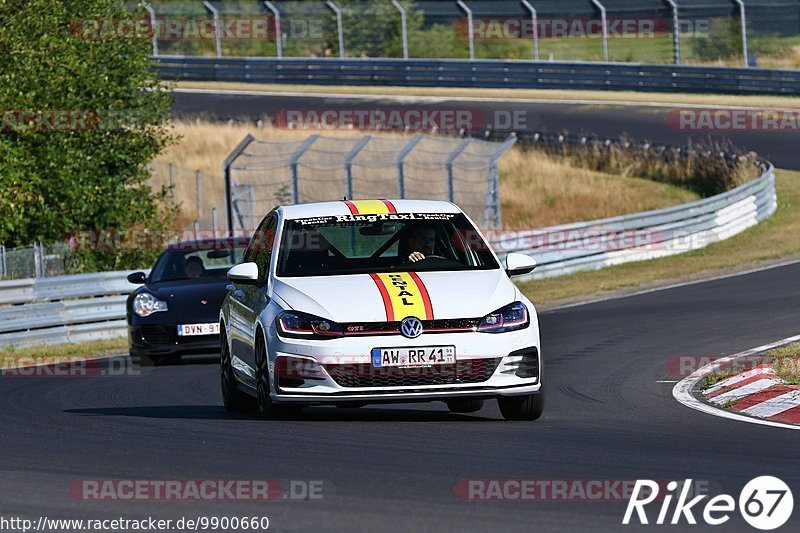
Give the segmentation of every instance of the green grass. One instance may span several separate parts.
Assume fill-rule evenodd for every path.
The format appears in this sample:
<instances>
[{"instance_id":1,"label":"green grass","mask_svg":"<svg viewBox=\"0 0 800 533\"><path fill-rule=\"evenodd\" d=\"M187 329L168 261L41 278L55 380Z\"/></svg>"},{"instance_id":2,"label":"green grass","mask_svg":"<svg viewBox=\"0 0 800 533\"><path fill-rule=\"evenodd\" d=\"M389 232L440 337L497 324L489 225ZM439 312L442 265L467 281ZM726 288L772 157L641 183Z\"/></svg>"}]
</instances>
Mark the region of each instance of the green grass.
<instances>
[{"instance_id":1,"label":"green grass","mask_svg":"<svg viewBox=\"0 0 800 533\"><path fill-rule=\"evenodd\" d=\"M0 353L0 368L14 368L33 365L50 364L74 360L89 359L115 354L128 354L128 340L125 336L121 338L95 341L26 347L12 347L3 349Z\"/></svg>"},{"instance_id":2,"label":"green grass","mask_svg":"<svg viewBox=\"0 0 800 533\"><path fill-rule=\"evenodd\" d=\"M595 271L588 271L566 276L520 283L521 290L537 304L545 305L566 300L601 296L642 287L657 285L729 271L746 266L772 261L800 253L800 172L780 170L776 172L776 185L778 197L778 210L768 219L730 239L710 245L700 250L663 258L624 264Z\"/></svg>"},{"instance_id":3,"label":"green grass","mask_svg":"<svg viewBox=\"0 0 800 533\"><path fill-rule=\"evenodd\" d=\"M800 343L793 343L786 346L774 349L767 352L766 356L771 363L777 375L789 384L800 385Z\"/></svg>"}]
</instances>

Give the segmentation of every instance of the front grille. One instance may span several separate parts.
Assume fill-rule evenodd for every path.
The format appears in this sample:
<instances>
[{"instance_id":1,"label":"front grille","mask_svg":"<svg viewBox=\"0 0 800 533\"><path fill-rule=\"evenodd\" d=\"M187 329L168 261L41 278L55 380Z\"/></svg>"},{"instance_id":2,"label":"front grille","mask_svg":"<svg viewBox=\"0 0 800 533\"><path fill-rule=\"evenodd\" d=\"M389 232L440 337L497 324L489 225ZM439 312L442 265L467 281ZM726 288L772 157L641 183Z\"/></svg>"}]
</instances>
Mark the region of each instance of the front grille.
<instances>
[{"instance_id":1,"label":"front grille","mask_svg":"<svg viewBox=\"0 0 800 533\"><path fill-rule=\"evenodd\" d=\"M172 344L176 341L177 333L176 326L172 325L166 325L150 324L150 325L141 325L141 334L144 341L149 344L159 345Z\"/></svg>"},{"instance_id":2,"label":"front grille","mask_svg":"<svg viewBox=\"0 0 800 533\"><path fill-rule=\"evenodd\" d=\"M366 335L370 336L377 335L388 335L399 334L400 330L400 321L387 322L351 323L342 324L343 329L345 336L351 336ZM476 331L481 319L469 319L452 319L422 320L423 329L423 333L436 333L459 332Z\"/></svg>"},{"instance_id":3,"label":"front grille","mask_svg":"<svg viewBox=\"0 0 800 533\"><path fill-rule=\"evenodd\" d=\"M326 370L338 385L344 387L377 387L439 385L471 384L484 382L490 378L499 364L501 358L489 358L487 359L469 359L458 361L454 364L438 365L432 365L424 367L401 368L395 367L376 367L366 364L331 364L325 365Z\"/></svg>"}]
</instances>

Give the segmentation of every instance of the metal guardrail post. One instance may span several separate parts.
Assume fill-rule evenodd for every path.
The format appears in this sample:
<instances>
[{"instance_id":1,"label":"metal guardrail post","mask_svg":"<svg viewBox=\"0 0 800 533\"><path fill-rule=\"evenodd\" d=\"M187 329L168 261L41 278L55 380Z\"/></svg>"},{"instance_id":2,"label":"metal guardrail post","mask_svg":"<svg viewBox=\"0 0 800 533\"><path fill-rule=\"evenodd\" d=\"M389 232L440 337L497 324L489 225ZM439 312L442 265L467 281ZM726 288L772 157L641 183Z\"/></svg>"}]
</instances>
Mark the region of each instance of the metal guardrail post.
<instances>
[{"instance_id":1,"label":"metal guardrail post","mask_svg":"<svg viewBox=\"0 0 800 533\"><path fill-rule=\"evenodd\" d=\"M277 48L277 56L280 60L283 56L282 47L282 41L281 18L280 11L269 1L265 0L264 3L268 9L272 12L275 17L276 46Z\"/></svg>"},{"instance_id":2,"label":"metal guardrail post","mask_svg":"<svg viewBox=\"0 0 800 533\"><path fill-rule=\"evenodd\" d=\"M448 199L450 202L454 202L454 182L453 167L455 159L469 146L473 140L470 138L464 138L458 145L449 155L445 163L446 167L447 189Z\"/></svg>"},{"instance_id":3,"label":"metal guardrail post","mask_svg":"<svg viewBox=\"0 0 800 533\"><path fill-rule=\"evenodd\" d=\"M343 33L342 10L331 0L326 0L326 3L330 9L334 11L337 21L337 31L338 37L339 55L341 59L345 58L345 53Z\"/></svg>"},{"instance_id":4,"label":"metal guardrail post","mask_svg":"<svg viewBox=\"0 0 800 533\"><path fill-rule=\"evenodd\" d=\"M222 57L221 31L219 13L218 9L213 6L209 1L205 0L203 2L204 5L212 14L214 22L215 39L215 43L216 53L217 57Z\"/></svg>"},{"instance_id":5,"label":"metal guardrail post","mask_svg":"<svg viewBox=\"0 0 800 533\"><path fill-rule=\"evenodd\" d=\"M602 33L603 51L604 61L609 62L608 37L608 27L607 20L606 9L603 5L599 0L591 0L593 4L599 8L601 15Z\"/></svg>"},{"instance_id":6,"label":"metal guardrail post","mask_svg":"<svg viewBox=\"0 0 800 533\"><path fill-rule=\"evenodd\" d=\"M222 165L223 178L225 183L226 205L226 211L227 231L229 236L233 237L234 235L232 200L231 165L255 138L251 134L247 134L246 136L224 161Z\"/></svg>"},{"instance_id":7,"label":"metal guardrail post","mask_svg":"<svg viewBox=\"0 0 800 533\"><path fill-rule=\"evenodd\" d=\"M148 12L150 16L151 25L153 33L152 41L153 45L153 56L157 57L159 56L158 37L158 29L156 17L156 13L154 9L150 4L145 2L143 6Z\"/></svg>"},{"instance_id":8,"label":"metal guardrail post","mask_svg":"<svg viewBox=\"0 0 800 533\"><path fill-rule=\"evenodd\" d=\"M469 57L472 61L475 59L474 46L474 32L473 17L471 9L461 0L457 0L458 5L467 15L468 27L468 31Z\"/></svg>"},{"instance_id":9,"label":"metal guardrail post","mask_svg":"<svg viewBox=\"0 0 800 533\"><path fill-rule=\"evenodd\" d=\"M403 58L408 60L409 56L408 43L406 10L397 0L391 0L393 5L400 12L401 20L402 43L403 45Z\"/></svg>"},{"instance_id":10,"label":"metal guardrail post","mask_svg":"<svg viewBox=\"0 0 800 533\"><path fill-rule=\"evenodd\" d=\"M314 134L308 137L292 155L289 162L291 175L291 187L292 203L295 204L299 203L299 181L297 169L299 159L317 139L320 135Z\"/></svg>"},{"instance_id":11,"label":"metal guardrail post","mask_svg":"<svg viewBox=\"0 0 800 533\"><path fill-rule=\"evenodd\" d=\"M196 170L196 185L197 207L197 217L200 218L202 214L203 197L202 190L202 186L203 174L201 170Z\"/></svg>"},{"instance_id":12,"label":"metal guardrail post","mask_svg":"<svg viewBox=\"0 0 800 533\"><path fill-rule=\"evenodd\" d=\"M366 135L361 138L347 155L344 162L345 166L345 195L349 201L353 198L353 189L352 166L352 161L364 147L368 144L372 137L371 135Z\"/></svg>"},{"instance_id":13,"label":"metal guardrail post","mask_svg":"<svg viewBox=\"0 0 800 533\"><path fill-rule=\"evenodd\" d=\"M398 196L401 200L405 198L405 184L404 165L405 159L408 155L424 137L422 134L417 134L401 149L396 158L398 189Z\"/></svg>"},{"instance_id":14,"label":"metal guardrail post","mask_svg":"<svg viewBox=\"0 0 800 533\"><path fill-rule=\"evenodd\" d=\"M539 43L538 22L538 17L536 9L530 4L528 0L521 0L523 5L528 9L531 15L532 26L533 52L535 61L539 61L540 59Z\"/></svg>"},{"instance_id":15,"label":"metal guardrail post","mask_svg":"<svg viewBox=\"0 0 800 533\"><path fill-rule=\"evenodd\" d=\"M749 58L747 38L746 19L746 15L745 4L743 0L732 0L739 6L740 14L741 27L743 54L743 65L745 68L749 67Z\"/></svg>"},{"instance_id":16,"label":"metal guardrail post","mask_svg":"<svg viewBox=\"0 0 800 533\"><path fill-rule=\"evenodd\" d=\"M674 63L678 65L681 64L680 51L680 29L678 5L675 0L665 0L665 2L671 6L673 22L673 37L674 59Z\"/></svg>"}]
</instances>

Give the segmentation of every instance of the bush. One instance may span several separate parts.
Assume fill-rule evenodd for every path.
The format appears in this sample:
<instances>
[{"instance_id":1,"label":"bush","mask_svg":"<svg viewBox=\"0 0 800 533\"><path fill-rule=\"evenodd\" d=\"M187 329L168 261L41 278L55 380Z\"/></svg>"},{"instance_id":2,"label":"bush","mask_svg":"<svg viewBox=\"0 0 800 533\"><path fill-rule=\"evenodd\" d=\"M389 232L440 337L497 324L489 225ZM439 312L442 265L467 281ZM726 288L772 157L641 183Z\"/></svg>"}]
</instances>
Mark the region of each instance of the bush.
<instances>
[{"instance_id":1,"label":"bush","mask_svg":"<svg viewBox=\"0 0 800 533\"><path fill-rule=\"evenodd\" d=\"M146 166L171 140L166 125L172 97L159 89L151 71L151 42L147 39L88 40L71 33L78 19L117 19L143 16L126 11L122 3L112 0L0 0L0 20L5 21L0 36L0 55L5 61L0 76L0 109L5 110L0 135L0 209L0 242L10 247L36 241L64 241L74 232L99 229L121 231L152 228L171 229L171 209L163 202L168 192L150 190ZM141 260L112 253L86 256L93 269L117 268ZM66 122L45 123L50 118L68 116Z\"/></svg>"}]
</instances>

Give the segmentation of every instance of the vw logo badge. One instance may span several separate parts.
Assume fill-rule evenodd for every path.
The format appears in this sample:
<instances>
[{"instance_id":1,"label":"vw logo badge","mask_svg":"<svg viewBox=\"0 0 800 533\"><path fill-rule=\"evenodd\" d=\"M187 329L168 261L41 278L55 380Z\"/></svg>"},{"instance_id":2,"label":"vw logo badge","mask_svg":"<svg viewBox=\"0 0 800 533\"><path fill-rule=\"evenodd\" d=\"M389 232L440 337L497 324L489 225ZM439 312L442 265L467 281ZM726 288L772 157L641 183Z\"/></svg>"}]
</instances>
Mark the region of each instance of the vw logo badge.
<instances>
[{"instance_id":1,"label":"vw logo badge","mask_svg":"<svg viewBox=\"0 0 800 533\"><path fill-rule=\"evenodd\" d=\"M402 335L408 338L416 338L422 333L423 327L421 322L418 318L414 317L407 317L401 321L400 327Z\"/></svg>"}]
</instances>

